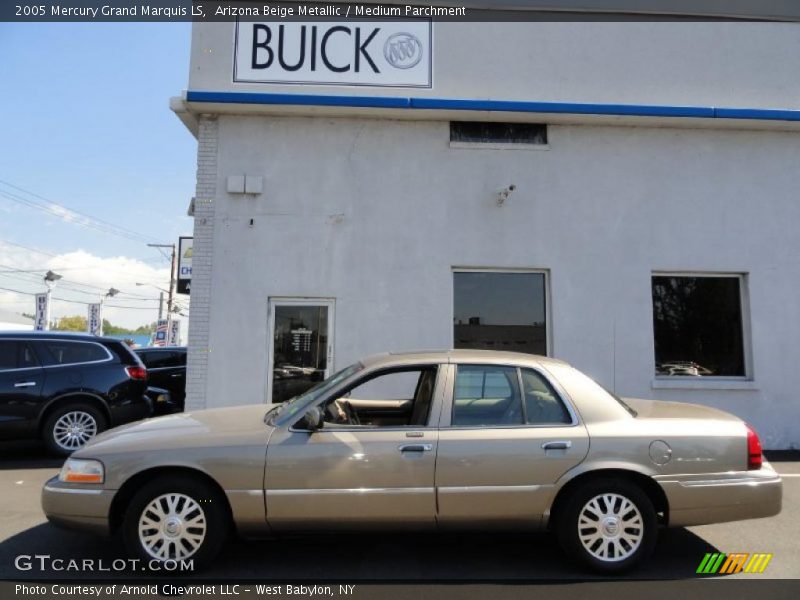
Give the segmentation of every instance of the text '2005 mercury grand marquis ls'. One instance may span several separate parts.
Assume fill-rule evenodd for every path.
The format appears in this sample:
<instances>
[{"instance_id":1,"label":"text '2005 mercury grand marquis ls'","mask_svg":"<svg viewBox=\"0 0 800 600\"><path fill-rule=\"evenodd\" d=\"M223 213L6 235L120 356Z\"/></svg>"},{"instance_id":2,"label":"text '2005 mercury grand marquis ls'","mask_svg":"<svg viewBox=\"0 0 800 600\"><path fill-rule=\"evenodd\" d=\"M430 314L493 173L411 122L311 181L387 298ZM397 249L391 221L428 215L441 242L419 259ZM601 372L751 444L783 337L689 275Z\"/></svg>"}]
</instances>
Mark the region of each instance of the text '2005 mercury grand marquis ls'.
<instances>
[{"instance_id":1,"label":"text '2005 mercury grand marquis ls'","mask_svg":"<svg viewBox=\"0 0 800 600\"><path fill-rule=\"evenodd\" d=\"M523 354L457 350L373 356L346 368L295 399L278 406L257 405L199 411L146 420L104 433L75 453L43 490L43 508L51 522L106 533L120 530L131 554L149 561L192 559L196 566L208 565L232 530L245 537L264 537L286 532L350 529L551 529L568 555L594 569L609 572L626 570L646 558L654 548L659 525L686 526L771 516L781 512L781 477L763 460L758 435L740 419L714 408L680 403L619 399L570 366L558 360Z\"/></svg>"}]
</instances>

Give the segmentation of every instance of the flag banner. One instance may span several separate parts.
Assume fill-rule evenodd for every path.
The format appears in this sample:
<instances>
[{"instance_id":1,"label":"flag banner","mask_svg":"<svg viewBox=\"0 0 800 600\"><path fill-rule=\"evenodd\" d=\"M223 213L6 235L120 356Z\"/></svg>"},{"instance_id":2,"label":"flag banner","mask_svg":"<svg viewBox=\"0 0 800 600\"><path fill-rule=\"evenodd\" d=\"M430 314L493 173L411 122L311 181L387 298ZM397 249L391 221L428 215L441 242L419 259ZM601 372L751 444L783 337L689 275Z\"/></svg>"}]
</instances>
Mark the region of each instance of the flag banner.
<instances>
[{"instance_id":1,"label":"flag banner","mask_svg":"<svg viewBox=\"0 0 800 600\"><path fill-rule=\"evenodd\" d=\"M171 320L169 325L168 346L180 346L180 336L181 320Z\"/></svg>"},{"instance_id":2,"label":"flag banner","mask_svg":"<svg viewBox=\"0 0 800 600\"><path fill-rule=\"evenodd\" d=\"M157 323L153 345L162 347L167 345L169 323L169 319L159 319Z\"/></svg>"},{"instance_id":3,"label":"flag banner","mask_svg":"<svg viewBox=\"0 0 800 600\"><path fill-rule=\"evenodd\" d=\"M35 313L35 325L34 329L37 331L49 330L50 310L48 293L35 294L35 302L36 306Z\"/></svg>"},{"instance_id":4,"label":"flag banner","mask_svg":"<svg viewBox=\"0 0 800 600\"><path fill-rule=\"evenodd\" d=\"M98 303L88 304L87 329L87 333L97 336L103 336L102 323L102 304Z\"/></svg>"}]
</instances>

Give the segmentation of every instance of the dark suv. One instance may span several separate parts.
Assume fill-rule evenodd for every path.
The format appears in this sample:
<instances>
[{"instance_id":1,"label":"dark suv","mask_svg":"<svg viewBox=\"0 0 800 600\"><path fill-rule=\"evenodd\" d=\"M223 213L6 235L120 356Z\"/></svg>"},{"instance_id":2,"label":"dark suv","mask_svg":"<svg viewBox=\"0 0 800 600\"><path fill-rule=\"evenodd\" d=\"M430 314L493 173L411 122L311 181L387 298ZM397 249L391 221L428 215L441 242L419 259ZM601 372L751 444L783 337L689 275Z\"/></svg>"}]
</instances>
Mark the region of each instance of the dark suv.
<instances>
[{"instance_id":1,"label":"dark suv","mask_svg":"<svg viewBox=\"0 0 800 600\"><path fill-rule=\"evenodd\" d=\"M135 352L148 370L148 383L154 388L161 388L169 391L170 401L170 408L160 408L160 412L182 412L184 408L186 379L187 357L187 347L147 347L145 348L137 348Z\"/></svg>"},{"instance_id":2,"label":"dark suv","mask_svg":"<svg viewBox=\"0 0 800 600\"><path fill-rule=\"evenodd\" d=\"M50 450L61 455L70 454L105 429L150 416L152 409L150 400L146 397L147 371L135 353L121 341L87 335L46 332L0 332L0 440L27 438L41 438Z\"/></svg>"}]
</instances>

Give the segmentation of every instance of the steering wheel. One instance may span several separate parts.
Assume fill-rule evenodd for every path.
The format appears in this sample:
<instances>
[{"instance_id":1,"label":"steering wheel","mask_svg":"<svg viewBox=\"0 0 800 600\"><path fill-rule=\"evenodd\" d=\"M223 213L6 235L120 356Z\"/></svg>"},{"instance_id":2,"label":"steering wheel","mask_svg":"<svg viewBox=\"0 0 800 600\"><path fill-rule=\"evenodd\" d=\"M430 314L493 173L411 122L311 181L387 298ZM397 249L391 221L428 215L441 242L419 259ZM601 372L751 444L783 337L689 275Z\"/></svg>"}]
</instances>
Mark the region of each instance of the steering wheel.
<instances>
[{"instance_id":1,"label":"steering wheel","mask_svg":"<svg viewBox=\"0 0 800 600\"><path fill-rule=\"evenodd\" d=\"M340 399L341 406L344 412L347 419L348 424L361 425L357 412L353 410L351 405L349 401L345 399Z\"/></svg>"}]
</instances>

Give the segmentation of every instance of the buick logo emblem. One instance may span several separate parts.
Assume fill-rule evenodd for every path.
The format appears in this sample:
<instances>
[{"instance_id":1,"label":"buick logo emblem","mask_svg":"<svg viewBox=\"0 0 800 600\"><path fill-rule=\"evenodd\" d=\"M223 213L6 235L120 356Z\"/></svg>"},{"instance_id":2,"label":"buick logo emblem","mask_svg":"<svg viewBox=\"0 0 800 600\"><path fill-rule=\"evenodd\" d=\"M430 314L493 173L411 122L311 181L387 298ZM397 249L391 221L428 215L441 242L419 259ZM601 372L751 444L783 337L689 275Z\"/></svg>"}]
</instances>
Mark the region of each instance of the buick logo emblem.
<instances>
[{"instance_id":1,"label":"buick logo emblem","mask_svg":"<svg viewBox=\"0 0 800 600\"><path fill-rule=\"evenodd\" d=\"M415 36L409 33L397 33L390 36L386 41L384 45L384 55L388 63L394 67L400 69L408 69L413 67L419 63L422 57L423 49L420 40Z\"/></svg>"}]
</instances>

